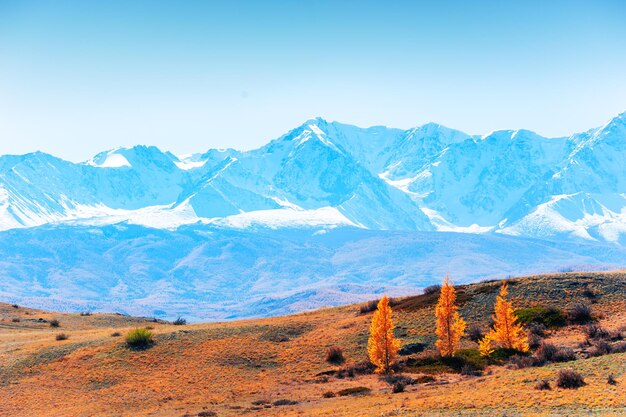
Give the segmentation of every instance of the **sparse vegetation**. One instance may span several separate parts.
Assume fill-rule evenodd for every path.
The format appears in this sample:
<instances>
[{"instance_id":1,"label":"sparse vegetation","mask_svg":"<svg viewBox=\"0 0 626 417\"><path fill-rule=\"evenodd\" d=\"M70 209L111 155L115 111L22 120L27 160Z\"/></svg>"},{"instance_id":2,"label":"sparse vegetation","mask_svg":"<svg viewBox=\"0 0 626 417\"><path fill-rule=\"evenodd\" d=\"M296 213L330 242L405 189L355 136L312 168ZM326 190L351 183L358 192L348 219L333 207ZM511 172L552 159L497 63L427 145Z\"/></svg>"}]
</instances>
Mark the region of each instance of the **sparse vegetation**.
<instances>
[{"instance_id":1,"label":"sparse vegetation","mask_svg":"<svg viewBox=\"0 0 626 417\"><path fill-rule=\"evenodd\" d=\"M58 341L61 341L66 340L70 337L66 334L64 333L60 333L56 335L55 339Z\"/></svg>"},{"instance_id":2,"label":"sparse vegetation","mask_svg":"<svg viewBox=\"0 0 626 417\"><path fill-rule=\"evenodd\" d=\"M584 379L582 375L572 369L563 369L559 371L556 383L559 388L572 389L576 389L581 387L585 385Z\"/></svg>"},{"instance_id":3,"label":"sparse vegetation","mask_svg":"<svg viewBox=\"0 0 626 417\"><path fill-rule=\"evenodd\" d=\"M145 328L137 328L128 332L125 339L127 346L133 349L143 349L147 348L151 346L153 342L153 337L152 333L149 329Z\"/></svg>"},{"instance_id":4,"label":"sparse vegetation","mask_svg":"<svg viewBox=\"0 0 626 417\"><path fill-rule=\"evenodd\" d=\"M86 392L98 407L122 394L137 375L149 386L162 387L163 372L175 369L182 378L182 385L167 384L175 395L146 391L146 400L159 405L165 414L199 416L219 405L218 414L256 414L276 417L294 412L347 417L360 412L364 415L391 415L397 410L418 410L425 415L436 414L447 416L459 410L471 410L471 415L489 415L502 404L510 415L566 412L575 416L595 407L610 415L626 404L622 390L623 356L615 353L626 352L624 306L626 302L626 274L619 273L620 280L593 280L597 303L592 305L594 322L562 328L543 324L550 305L561 307L566 317L567 305L590 301L583 294L588 274L576 274L563 278L545 277L509 281L512 299L520 305L515 315L520 322L535 316L524 326L531 352L504 348L494 342L492 354L484 358L471 340L486 330L499 282L455 287L460 312L468 322L467 337L462 337L458 351L450 357L442 357L435 352L436 306L440 293L402 298L392 312L396 328L393 336L401 341L402 353L391 367L391 374L373 375L375 368L366 358L367 328L374 316L355 314L359 306L332 308L294 316L220 324L194 325L193 329L168 326L171 322L146 323L149 319L102 314L78 319L79 314L57 314L63 325L59 330L47 329L51 313L27 309L15 310L9 305L0 306L0 342L12 339L7 334L21 332L14 351L1 346L2 360L9 358L8 366L0 368L0 396L10 407L7 415L23 415L20 390L29 390L26 396L50 402L54 384L68 384L68 398L55 398L62 405L83 400ZM135 353L124 349L124 340L105 339L127 334L127 329L150 324L159 329L158 348ZM564 365L580 375L587 387L577 391L563 388L572 385L567 377L559 384L557 373ZM4 381L21 381L20 362L39 370L18 386L4 385ZM139 408L123 409L113 400L114 413L136 412ZM335 355L328 347L338 349L344 360L334 365ZM70 336L70 342L54 341L60 331ZM202 406L181 404L178 400L195 402L201 398ZM205 376L228 376L226 383ZM46 414L41 407L29 415ZM9 324L13 318L21 318L21 323ZM35 392L29 385L31 380L38 385ZM30 333L33 341L22 347ZM230 396L234 386L238 391L236 398ZM89 415L88 408L76 409ZM274 406L276 399L285 406ZM474 395L466 395L470 386Z\"/></svg>"},{"instance_id":5,"label":"sparse vegetation","mask_svg":"<svg viewBox=\"0 0 626 417\"><path fill-rule=\"evenodd\" d=\"M187 324L187 320L184 318L180 316L177 319L172 322L173 325L178 325L176 326L185 325Z\"/></svg>"},{"instance_id":6,"label":"sparse vegetation","mask_svg":"<svg viewBox=\"0 0 626 417\"><path fill-rule=\"evenodd\" d=\"M55 328L61 327L60 326L60 322L56 319L54 319L49 321L49 326Z\"/></svg>"}]
</instances>

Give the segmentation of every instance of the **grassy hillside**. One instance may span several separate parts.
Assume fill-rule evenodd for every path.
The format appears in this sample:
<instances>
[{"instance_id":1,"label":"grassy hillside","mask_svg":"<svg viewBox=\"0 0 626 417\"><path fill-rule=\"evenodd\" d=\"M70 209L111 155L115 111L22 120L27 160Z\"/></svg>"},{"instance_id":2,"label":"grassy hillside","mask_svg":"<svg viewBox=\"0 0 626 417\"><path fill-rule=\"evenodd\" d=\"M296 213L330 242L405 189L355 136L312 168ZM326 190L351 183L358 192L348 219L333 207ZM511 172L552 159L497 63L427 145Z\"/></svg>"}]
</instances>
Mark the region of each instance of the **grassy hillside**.
<instances>
[{"instance_id":1,"label":"grassy hillside","mask_svg":"<svg viewBox=\"0 0 626 417\"><path fill-rule=\"evenodd\" d=\"M288 415L319 416L575 415L590 412L609 415L626 415L626 352L595 356L598 342L588 342L587 326L574 324L545 331L544 340L558 346L571 348L575 355L570 362L523 367L505 360L480 364L482 369L472 374L430 359L434 341L434 307L438 297L436 293L393 300L397 335L405 346L413 347L414 353L400 357L404 367L396 373L409 381L403 392L392 393L392 384L371 373L364 365L371 312L363 312L367 305L354 305L277 318L178 326L164 322L106 314L83 315L59 314L0 304L0 416L28 415L57 416L125 415L178 416ZM591 306L596 323L612 335L609 345L619 347L620 333L626 330L626 272L572 273L526 277L510 280L509 292L517 307L557 307L565 312L580 302ZM487 282L457 287L462 316L486 330L500 282ZM154 334L154 343L148 349L128 349L123 336L132 328L148 326ZM558 370L569 367L583 374L586 385L577 389L559 389L554 384ZM346 361L336 366L325 361L326 350L333 345L341 348ZM464 337L465 356L478 363L473 352L477 344ZM547 378L553 389L536 390L537 383ZM606 383L610 373L617 380L615 385ZM51 320L57 320L60 327L51 327Z\"/></svg>"}]
</instances>

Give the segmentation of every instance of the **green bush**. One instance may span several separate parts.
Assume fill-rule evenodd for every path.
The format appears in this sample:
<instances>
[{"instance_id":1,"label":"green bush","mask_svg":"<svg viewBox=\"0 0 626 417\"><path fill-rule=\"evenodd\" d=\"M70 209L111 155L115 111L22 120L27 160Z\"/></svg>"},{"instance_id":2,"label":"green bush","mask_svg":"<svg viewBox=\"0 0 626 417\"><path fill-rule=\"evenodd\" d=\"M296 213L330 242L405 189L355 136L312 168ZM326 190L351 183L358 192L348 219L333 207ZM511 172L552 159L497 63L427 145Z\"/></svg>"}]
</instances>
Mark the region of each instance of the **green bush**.
<instances>
[{"instance_id":1,"label":"green bush","mask_svg":"<svg viewBox=\"0 0 626 417\"><path fill-rule=\"evenodd\" d=\"M149 347L153 343L152 332L145 328L137 328L128 332L126 336L126 343L128 347L135 349L144 349Z\"/></svg>"},{"instance_id":2,"label":"green bush","mask_svg":"<svg viewBox=\"0 0 626 417\"><path fill-rule=\"evenodd\" d=\"M486 359L481 356L479 350L475 349L463 349L457 352L455 356L451 357L443 357L436 355L424 355L420 357L407 359L405 363L407 372L417 372L429 374L446 373L446 372L455 373L461 373L463 369L470 369L474 371L481 371L486 367L487 363Z\"/></svg>"},{"instance_id":3,"label":"green bush","mask_svg":"<svg viewBox=\"0 0 626 417\"><path fill-rule=\"evenodd\" d=\"M529 354L526 352L522 352L516 349L508 348L496 348L489 356L490 362L494 363L498 363L506 361L510 358L516 355L521 356L526 356Z\"/></svg>"},{"instance_id":4,"label":"green bush","mask_svg":"<svg viewBox=\"0 0 626 417\"><path fill-rule=\"evenodd\" d=\"M559 308L551 307L536 306L517 310L514 312L519 322L525 325L529 325L533 323L541 324L547 327L563 327L568 323L565 315Z\"/></svg>"}]
</instances>

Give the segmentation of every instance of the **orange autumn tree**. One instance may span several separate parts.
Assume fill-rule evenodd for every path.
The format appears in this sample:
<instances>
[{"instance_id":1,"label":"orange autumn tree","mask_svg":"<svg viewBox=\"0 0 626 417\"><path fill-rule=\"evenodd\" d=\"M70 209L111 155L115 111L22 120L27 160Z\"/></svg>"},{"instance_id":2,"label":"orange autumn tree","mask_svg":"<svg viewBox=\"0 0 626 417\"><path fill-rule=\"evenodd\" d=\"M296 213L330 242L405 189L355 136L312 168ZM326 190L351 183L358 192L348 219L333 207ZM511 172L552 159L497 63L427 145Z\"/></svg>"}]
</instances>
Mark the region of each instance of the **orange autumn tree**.
<instances>
[{"instance_id":1,"label":"orange autumn tree","mask_svg":"<svg viewBox=\"0 0 626 417\"><path fill-rule=\"evenodd\" d=\"M442 357L450 357L454 355L458 349L460 340L464 334L466 326L466 322L460 317L456 303L456 294L454 286L450 280L448 275L446 275L441 289L439 299L436 308L436 332L438 339L436 342L436 346Z\"/></svg>"},{"instance_id":2,"label":"orange autumn tree","mask_svg":"<svg viewBox=\"0 0 626 417\"><path fill-rule=\"evenodd\" d=\"M393 334L394 326L392 319L392 311L389 305L389 300L387 296L383 296L378 304L377 309L373 315L368 343L368 352L371 363L377 367L376 373L387 373L391 371L391 367L396 357L400 342L395 339Z\"/></svg>"},{"instance_id":3,"label":"orange autumn tree","mask_svg":"<svg viewBox=\"0 0 626 417\"><path fill-rule=\"evenodd\" d=\"M508 284L503 280L499 296L497 296L495 306L495 313L493 317L494 323L493 327L490 331L479 343L479 350L483 356L487 356L493 352L493 345L494 343L503 348L512 349L524 352L529 351L528 337L521 324L517 321L511 301L507 300L508 290Z\"/></svg>"}]
</instances>

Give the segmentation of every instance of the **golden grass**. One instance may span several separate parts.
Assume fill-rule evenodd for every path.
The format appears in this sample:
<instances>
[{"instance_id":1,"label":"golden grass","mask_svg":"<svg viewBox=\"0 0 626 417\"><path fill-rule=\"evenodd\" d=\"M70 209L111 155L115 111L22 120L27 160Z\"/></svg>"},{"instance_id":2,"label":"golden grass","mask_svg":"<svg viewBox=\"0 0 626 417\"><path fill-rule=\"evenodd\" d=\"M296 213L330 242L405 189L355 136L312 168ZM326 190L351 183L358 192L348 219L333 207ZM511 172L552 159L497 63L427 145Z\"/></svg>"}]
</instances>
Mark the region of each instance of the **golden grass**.
<instances>
[{"instance_id":1,"label":"golden grass","mask_svg":"<svg viewBox=\"0 0 626 417\"><path fill-rule=\"evenodd\" d=\"M219 416L249 415L256 416L328 416L577 415L592 409L599 415L626 415L626 354L615 354L544 367L515 370L492 366L483 377L466 377L454 374L437 375L435 382L408 386L405 393L392 394L390 386L372 374L342 379L319 376L322 372L338 368L324 361L329 346L340 346L349 365L365 359L368 327L372 314L358 315L358 305L327 309L285 317L222 323L211 323L177 326L114 315L96 314L89 316L50 313L0 304L0 415L75 416L109 415L138 416L171 416L196 415L203 411L214 411ZM593 312L603 313L602 326L616 330L626 324L626 276L621 273L563 274L523 278L511 283L510 292L518 306L571 304L585 299L584 289L592 286L598 295ZM403 343L422 342L431 347L434 341L434 304L427 296L406 298L395 308L397 333ZM460 287L461 311L468 321L487 322L498 287L488 283ZM550 379L553 386L557 370L569 366L583 373L588 384L577 390L540 391L533 388L538 380ZM135 351L124 348L124 337L110 337L115 330L125 335L131 328L152 326L155 342L150 349ZM575 346L584 339L581 327L570 326L549 337L559 345ZM370 395L323 398L323 394L361 386L371 389ZM60 320L61 328L51 328L37 318ZM610 372L619 382L614 386L605 383ZM55 341L60 330L70 336L66 341ZM271 405L278 400L298 401L293 405ZM463 340L464 347L475 346L470 340Z\"/></svg>"}]
</instances>

